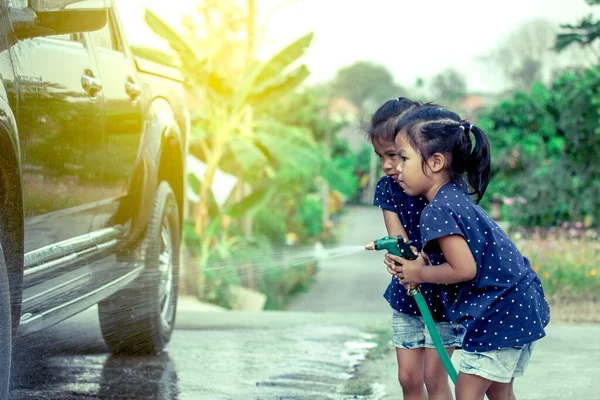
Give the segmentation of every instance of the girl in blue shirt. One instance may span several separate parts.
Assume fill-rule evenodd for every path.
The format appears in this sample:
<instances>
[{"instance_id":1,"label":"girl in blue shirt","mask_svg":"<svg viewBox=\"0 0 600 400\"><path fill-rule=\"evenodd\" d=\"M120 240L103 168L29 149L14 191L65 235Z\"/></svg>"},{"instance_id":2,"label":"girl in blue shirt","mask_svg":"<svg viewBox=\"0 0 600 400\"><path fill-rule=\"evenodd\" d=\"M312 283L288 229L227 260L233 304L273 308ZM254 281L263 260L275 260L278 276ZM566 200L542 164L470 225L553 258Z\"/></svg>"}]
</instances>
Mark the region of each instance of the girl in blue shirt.
<instances>
[{"instance_id":1,"label":"girl in blue shirt","mask_svg":"<svg viewBox=\"0 0 600 400\"><path fill-rule=\"evenodd\" d=\"M386 264L397 272L403 283L462 284L459 293L445 291L440 285L448 317L466 328L456 392L457 400L483 399L486 394L490 400L511 399L513 378L522 375L528 363L534 343L545 336L545 328L549 322L549 310L539 278L531 267L528 259L522 255L507 235L486 213L478 204L484 194L490 179L490 153L488 141L483 131L466 121L458 122L450 117L453 113L438 107L423 107L405 115L397 124L395 141L400 159L397 169L399 185L411 196L425 196L429 202L422 212L420 226L423 248L429 257L431 265L426 265L424 258L408 261L391 255L386 257ZM395 268L393 261L403 264Z\"/></svg>"},{"instance_id":2,"label":"girl in blue shirt","mask_svg":"<svg viewBox=\"0 0 600 400\"><path fill-rule=\"evenodd\" d=\"M452 392L449 385L447 373L438 355L413 297L407 295L407 290L394 276L383 295L392 308L392 341L396 348L398 367L398 376L405 399L452 399ZM408 196L396 182L398 175L396 168L399 161L394 141L396 123L399 117L408 111L422 106L421 103L400 97L386 102L373 114L368 136L380 161L381 166L386 175L379 180L376 187L373 204L381 208L388 234L393 237L400 235L413 241L417 250L421 251L421 238L419 226L420 215L427 202L424 196ZM455 348L461 345L465 329L457 324L449 323L444 313L440 291L437 285L423 284L420 288L436 321L437 328L450 356ZM387 269L391 274L396 275L393 270ZM460 119L456 114L456 121Z\"/></svg>"}]
</instances>

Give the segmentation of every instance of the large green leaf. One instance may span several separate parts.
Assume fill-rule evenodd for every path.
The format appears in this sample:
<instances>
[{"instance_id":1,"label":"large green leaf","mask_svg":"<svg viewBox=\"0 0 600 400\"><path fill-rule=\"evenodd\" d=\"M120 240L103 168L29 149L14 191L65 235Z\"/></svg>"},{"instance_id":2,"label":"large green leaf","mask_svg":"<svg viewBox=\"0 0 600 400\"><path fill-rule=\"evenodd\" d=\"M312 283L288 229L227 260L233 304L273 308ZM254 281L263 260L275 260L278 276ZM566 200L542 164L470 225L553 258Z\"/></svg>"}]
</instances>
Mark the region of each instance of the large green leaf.
<instances>
[{"instance_id":1,"label":"large green leaf","mask_svg":"<svg viewBox=\"0 0 600 400\"><path fill-rule=\"evenodd\" d=\"M265 63L253 83L254 86L261 86L266 82L279 76L292 64L304 55L309 46L312 41L314 34L311 32L291 43Z\"/></svg>"},{"instance_id":2,"label":"large green leaf","mask_svg":"<svg viewBox=\"0 0 600 400\"><path fill-rule=\"evenodd\" d=\"M208 85L212 90L216 94L221 97L226 99L230 98L234 95L235 91L231 84L231 81L215 72L210 72L208 75ZM207 72L203 71L197 71L201 74Z\"/></svg>"},{"instance_id":3,"label":"large green leaf","mask_svg":"<svg viewBox=\"0 0 600 400\"><path fill-rule=\"evenodd\" d=\"M193 47L189 44L189 40L185 39L182 35L175 30L160 17L151 10L146 7L145 14L145 21L147 24L157 35L166 40L173 49L178 52L182 62L188 65L183 65L187 70L187 66L194 66L202 61L201 59L196 53Z\"/></svg>"},{"instance_id":4,"label":"large green leaf","mask_svg":"<svg viewBox=\"0 0 600 400\"><path fill-rule=\"evenodd\" d=\"M322 167L321 175L332 188L347 196L350 196L354 194L358 186L358 180L351 172L341 169L333 159L331 162L324 163Z\"/></svg>"},{"instance_id":5,"label":"large green leaf","mask_svg":"<svg viewBox=\"0 0 600 400\"><path fill-rule=\"evenodd\" d=\"M250 94L246 102L251 105L257 110L263 109L271 105L279 98L292 92L303 83L310 74L310 72L305 65L301 65L301 66L292 71L279 79L270 81L272 84L258 88Z\"/></svg>"},{"instance_id":6,"label":"large green leaf","mask_svg":"<svg viewBox=\"0 0 600 400\"><path fill-rule=\"evenodd\" d=\"M134 56L138 57L161 64L167 66L174 68L180 69L182 65L180 59L176 56L160 50L158 49L140 45L136 45L132 44L130 47L132 52Z\"/></svg>"},{"instance_id":7,"label":"large green leaf","mask_svg":"<svg viewBox=\"0 0 600 400\"><path fill-rule=\"evenodd\" d=\"M252 214L257 211L269 201L273 193L273 188L270 186L265 186L260 188L255 188L252 193L240 201L230 206L225 212L233 218L241 218L242 216Z\"/></svg>"},{"instance_id":8,"label":"large green leaf","mask_svg":"<svg viewBox=\"0 0 600 400\"><path fill-rule=\"evenodd\" d=\"M258 165L256 164L267 162L267 157L261 150L261 149L254 144L252 138L247 137L240 135L232 136L229 142L229 147L231 152L239 165L243 170L247 170Z\"/></svg>"},{"instance_id":9,"label":"large green leaf","mask_svg":"<svg viewBox=\"0 0 600 400\"><path fill-rule=\"evenodd\" d=\"M206 237L217 237L217 236L221 230L221 219L217 217L212 217L206 229Z\"/></svg>"},{"instance_id":10,"label":"large green leaf","mask_svg":"<svg viewBox=\"0 0 600 400\"><path fill-rule=\"evenodd\" d=\"M272 79L279 79L287 67L304 55L305 52L313 38L313 33L309 33L293 42L277 53L265 62L255 62L252 67L249 67L243 79L234 101L234 108L239 109L245 104L252 91L256 88L262 86L271 86L266 83Z\"/></svg>"},{"instance_id":11,"label":"large green leaf","mask_svg":"<svg viewBox=\"0 0 600 400\"><path fill-rule=\"evenodd\" d=\"M296 166L306 164L317 165L321 163L323 153L319 150L317 145L307 129L293 127L282 124L275 121L263 120L257 120L255 126L255 135L258 142L268 149L273 158L280 166L288 164Z\"/></svg>"},{"instance_id":12,"label":"large green leaf","mask_svg":"<svg viewBox=\"0 0 600 400\"><path fill-rule=\"evenodd\" d=\"M221 208L217 202L211 189L208 192L208 199L206 199L206 200L208 207L209 217L211 218L215 218L221 214L222 212Z\"/></svg>"}]
</instances>

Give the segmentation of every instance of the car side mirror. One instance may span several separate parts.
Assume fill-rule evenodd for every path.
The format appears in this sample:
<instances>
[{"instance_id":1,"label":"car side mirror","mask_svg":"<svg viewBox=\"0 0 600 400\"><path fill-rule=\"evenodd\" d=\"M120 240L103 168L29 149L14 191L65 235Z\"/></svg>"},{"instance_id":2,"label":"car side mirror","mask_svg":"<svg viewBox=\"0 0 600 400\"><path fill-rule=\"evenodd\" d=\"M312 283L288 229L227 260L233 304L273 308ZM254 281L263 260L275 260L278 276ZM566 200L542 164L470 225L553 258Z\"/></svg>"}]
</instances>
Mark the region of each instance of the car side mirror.
<instances>
[{"instance_id":1,"label":"car side mirror","mask_svg":"<svg viewBox=\"0 0 600 400\"><path fill-rule=\"evenodd\" d=\"M29 0L29 7L10 7L10 15L15 33L18 39L22 39L54 35L85 32L98 30L106 25L108 18L108 12L112 7L112 0Z\"/></svg>"},{"instance_id":2,"label":"car side mirror","mask_svg":"<svg viewBox=\"0 0 600 400\"><path fill-rule=\"evenodd\" d=\"M103 10L105 11L111 8L111 0L30 0L30 4L32 9L37 12L51 12L74 11L90 11L97 10L95 11Z\"/></svg>"}]
</instances>

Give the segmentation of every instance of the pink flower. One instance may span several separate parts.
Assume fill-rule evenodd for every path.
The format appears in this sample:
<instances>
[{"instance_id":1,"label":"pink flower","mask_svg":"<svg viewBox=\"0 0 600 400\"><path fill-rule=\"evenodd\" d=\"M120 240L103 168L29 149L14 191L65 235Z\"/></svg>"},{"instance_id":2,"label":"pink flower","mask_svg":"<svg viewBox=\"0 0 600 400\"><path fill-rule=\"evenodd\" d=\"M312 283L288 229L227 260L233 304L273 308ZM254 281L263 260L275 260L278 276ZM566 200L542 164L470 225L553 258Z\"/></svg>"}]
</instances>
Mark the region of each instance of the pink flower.
<instances>
[{"instance_id":1,"label":"pink flower","mask_svg":"<svg viewBox=\"0 0 600 400\"><path fill-rule=\"evenodd\" d=\"M503 203L508 206L512 205L514 202L514 198L504 197L503 199Z\"/></svg>"},{"instance_id":2,"label":"pink flower","mask_svg":"<svg viewBox=\"0 0 600 400\"><path fill-rule=\"evenodd\" d=\"M568 230L570 231L569 232L570 236L577 236L577 230L576 230L572 228Z\"/></svg>"},{"instance_id":3,"label":"pink flower","mask_svg":"<svg viewBox=\"0 0 600 400\"><path fill-rule=\"evenodd\" d=\"M527 202L527 201L524 197L520 196L516 198L518 199L517 200L522 204L526 204Z\"/></svg>"}]
</instances>

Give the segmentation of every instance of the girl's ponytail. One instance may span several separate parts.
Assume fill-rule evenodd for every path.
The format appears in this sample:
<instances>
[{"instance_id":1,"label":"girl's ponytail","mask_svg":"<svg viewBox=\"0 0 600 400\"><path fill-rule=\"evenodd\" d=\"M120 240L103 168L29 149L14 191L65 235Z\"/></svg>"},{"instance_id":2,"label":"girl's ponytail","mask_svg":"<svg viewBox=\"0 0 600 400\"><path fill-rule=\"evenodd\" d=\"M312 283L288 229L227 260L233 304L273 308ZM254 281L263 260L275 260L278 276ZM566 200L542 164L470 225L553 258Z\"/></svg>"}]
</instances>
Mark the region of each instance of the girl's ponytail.
<instances>
[{"instance_id":1,"label":"girl's ponytail","mask_svg":"<svg viewBox=\"0 0 600 400\"><path fill-rule=\"evenodd\" d=\"M475 126L471 126L467 125L467 129L473 134L475 141L474 147L470 154L470 161L467 166L467 178L470 185L476 195L476 202L479 203L485 192L490 181L491 175L490 146L486 135L481 129Z\"/></svg>"}]
</instances>

